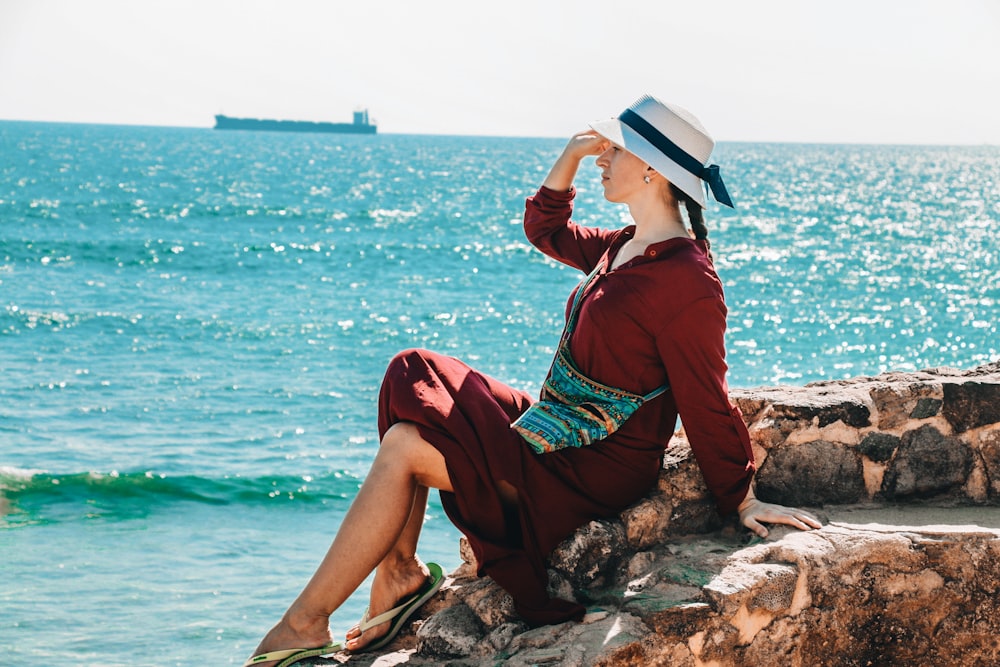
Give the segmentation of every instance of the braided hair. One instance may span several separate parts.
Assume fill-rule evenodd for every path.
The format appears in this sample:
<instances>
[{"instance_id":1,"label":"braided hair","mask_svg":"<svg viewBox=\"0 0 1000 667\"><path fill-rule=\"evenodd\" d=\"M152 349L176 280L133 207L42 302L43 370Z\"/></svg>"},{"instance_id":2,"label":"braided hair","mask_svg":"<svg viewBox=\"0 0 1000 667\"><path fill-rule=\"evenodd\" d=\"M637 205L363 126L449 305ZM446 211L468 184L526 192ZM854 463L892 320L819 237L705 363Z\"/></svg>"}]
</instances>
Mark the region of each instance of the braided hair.
<instances>
[{"instance_id":1,"label":"braided hair","mask_svg":"<svg viewBox=\"0 0 1000 667\"><path fill-rule=\"evenodd\" d=\"M670 190L671 194L679 203L683 203L686 209L688 220L696 239L704 240L709 251L709 258L712 259L711 244L708 238L708 230L704 219L702 207L691 197L682 191L674 184L670 183Z\"/></svg>"}]
</instances>

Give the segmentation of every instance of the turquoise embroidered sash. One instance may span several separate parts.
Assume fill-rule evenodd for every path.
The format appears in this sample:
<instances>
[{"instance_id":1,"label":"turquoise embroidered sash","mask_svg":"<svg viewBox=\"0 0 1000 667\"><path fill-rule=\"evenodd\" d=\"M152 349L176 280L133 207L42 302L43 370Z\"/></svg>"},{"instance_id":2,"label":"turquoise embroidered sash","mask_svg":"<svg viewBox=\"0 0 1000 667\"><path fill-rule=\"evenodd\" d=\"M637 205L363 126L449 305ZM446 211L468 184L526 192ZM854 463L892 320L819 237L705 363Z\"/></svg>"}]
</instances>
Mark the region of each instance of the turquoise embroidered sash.
<instances>
[{"instance_id":1,"label":"turquoise embroidered sash","mask_svg":"<svg viewBox=\"0 0 1000 667\"><path fill-rule=\"evenodd\" d=\"M644 396L602 384L587 377L577 368L569 352L569 339L576 322L579 308L585 290L598 275L603 265L599 264L580 286L575 297L558 349L540 395L540 399L510 425L523 437L536 453L546 453L569 447L582 447L603 439L615 431L643 404L668 390L668 383Z\"/></svg>"}]
</instances>

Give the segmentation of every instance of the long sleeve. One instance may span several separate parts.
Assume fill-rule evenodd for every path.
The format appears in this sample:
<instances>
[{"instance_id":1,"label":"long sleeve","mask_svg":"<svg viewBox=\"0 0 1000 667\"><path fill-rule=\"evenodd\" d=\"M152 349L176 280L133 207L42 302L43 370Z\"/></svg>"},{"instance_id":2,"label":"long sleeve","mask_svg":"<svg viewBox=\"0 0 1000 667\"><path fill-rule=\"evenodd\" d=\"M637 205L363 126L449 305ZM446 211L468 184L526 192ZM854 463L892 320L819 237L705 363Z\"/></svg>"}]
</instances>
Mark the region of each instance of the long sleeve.
<instances>
[{"instance_id":1,"label":"long sleeve","mask_svg":"<svg viewBox=\"0 0 1000 667\"><path fill-rule=\"evenodd\" d=\"M529 242L549 257L588 273L592 270L613 240L620 232L577 225L571 221L575 188L563 193L542 186L535 194L527 199L524 220L524 229Z\"/></svg>"},{"instance_id":2,"label":"long sleeve","mask_svg":"<svg viewBox=\"0 0 1000 667\"><path fill-rule=\"evenodd\" d=\"M726 371L724 339L726 307L720 298L706 297L692 302L674 317L657 337L657 346L667 372L677 408L686 434L706 482L723 514L733 511L745 497L755 466L749 435L738 409L729 402Z\"/></svg>"}]
</instances>

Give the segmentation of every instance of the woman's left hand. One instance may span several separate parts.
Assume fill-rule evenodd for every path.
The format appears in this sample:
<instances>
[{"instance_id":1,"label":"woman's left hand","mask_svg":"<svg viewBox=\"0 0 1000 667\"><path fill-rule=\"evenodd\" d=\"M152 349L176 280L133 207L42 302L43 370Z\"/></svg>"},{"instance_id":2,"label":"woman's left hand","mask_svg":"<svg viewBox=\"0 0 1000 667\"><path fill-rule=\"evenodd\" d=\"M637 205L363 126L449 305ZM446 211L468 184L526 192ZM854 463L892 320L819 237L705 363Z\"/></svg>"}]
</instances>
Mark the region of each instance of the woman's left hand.
<instances>
[{"instance_id":1,"label":"woman's left hand","mask_svg":"<svg viewBox=\"0 0 1000 667\"><path fill-rule=\"evenodd\" d=\"M793 526L801 530L808 530L821 528L822 524L811 514L802 510L775 504L762 502L756 498L751 487L748 491L747 495L738 508L741 523L761 538L766 538L769 530L760 522L783 524Z\"/></svg>"}]
</instances>

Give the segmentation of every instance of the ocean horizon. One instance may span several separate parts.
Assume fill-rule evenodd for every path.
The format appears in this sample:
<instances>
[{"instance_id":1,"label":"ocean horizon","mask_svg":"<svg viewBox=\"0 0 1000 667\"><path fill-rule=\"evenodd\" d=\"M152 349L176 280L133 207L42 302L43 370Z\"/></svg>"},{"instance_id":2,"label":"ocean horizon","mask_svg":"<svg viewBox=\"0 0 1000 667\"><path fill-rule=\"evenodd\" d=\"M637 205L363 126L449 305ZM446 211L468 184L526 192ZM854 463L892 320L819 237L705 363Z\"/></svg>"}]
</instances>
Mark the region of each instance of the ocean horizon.
<instances>
[{"instance_id":1,"label":"ocean horizon","mask_svg":"<svg viewBox=\"0 0 1000 667\"><path fill-rule=\"evenodd\" d=\"M717 147L729 144L747 144L814 147L835 146L906 148L958 148L1000 148L1000 144L984 141L968 143L936 142L901 143L897 142L882 143L847 141L723 139L716 139ZM0 118L0 124L84 126L172 130L194 130L217 129L209 122L203 125L128 123L108 121L40 120L12 118ZM400 131L389 132L379 129L375 136L456 139L521 139L564 142L569 138L547 135L532 135L475 133L463 134L415 132ZM265 133L293 134L344 135L336 132L309 132L280 130L249 130L253 134ZM272 119L282 121L337 124L342 121L310 119ZM254 120L273 120L246 116L237 116ZM216 131L245 131L225 129Z\"/></svg>"},{"instance_id":2,"label":"ocean horizon","mask_svg":"<svg viewBox=\"0 0 1000 667\"><path fill-rule=\"evenodd\" d=\"M567 294L583 276L544 257L526 242L521 225L524 200L539 186L567 138L387 134L355 135L222 131L208 128L0 121L0 652L10 664L68 661L78 665L240 664L312 575L377 450L376 398L384 367L397 351L418 346L453 355L518 388L537 393L558 342ZM706 218L729 309L727 351L732 388L793 384L944 366L969 368L1000 359L997 331L1000 294L1000 147L722 142L714 153L738 208L708 207ZM419 554L451 571L460 564L457 533L432 492ZM625 224L624 210L603 200L597 170L588 162L579 171L575 220L613 228ZM334 614L330 625L339 637L359 619L368 601L365 587Z\"/></svg>"}]
</instances>

